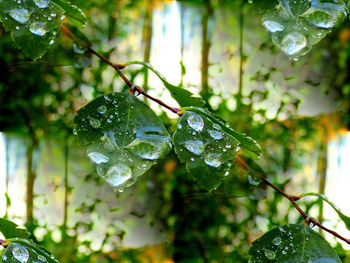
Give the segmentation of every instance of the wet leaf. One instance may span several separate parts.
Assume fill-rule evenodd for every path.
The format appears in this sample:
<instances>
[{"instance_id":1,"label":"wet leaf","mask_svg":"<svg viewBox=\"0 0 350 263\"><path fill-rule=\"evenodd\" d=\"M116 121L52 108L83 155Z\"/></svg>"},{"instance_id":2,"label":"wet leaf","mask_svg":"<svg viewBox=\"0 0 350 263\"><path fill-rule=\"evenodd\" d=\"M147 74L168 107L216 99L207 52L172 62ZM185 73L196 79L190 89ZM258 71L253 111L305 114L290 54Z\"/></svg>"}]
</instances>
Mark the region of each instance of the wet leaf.
<instances>
[{"instance_id":1,"label":"wet leaf","mask_svg":"<svg viewBox=\"0 0 350 263\"><path fill-rule=\"evenodd\" d=\"M0 231L4 236L6 239L11 238L16 238L14 237L23 238L28 238L30 235L30 233L24 228L19 227L18 225L11 221L3 218L0 218Z\"/></svg>"},{"instance_id":2,"label":"wet leaf","mask_svg":"<svg viewBox=\"0 0 350 263\"><path fill-rule=\"evenodd\" d=\"M300 56L307 54L315 44L316 44L321 40L335 27L342 23L347 16L345 3L341 0L331 1L322 1L316 0L312 1L304 0L283 0L277 9L267 12L262 18L262 24L272 35L272 41L277 46L287 55L291 58L296 59Z\"/></svg>"},{"instance_id":3,"label":"wet leaf","mask_svg":"<svg viewBox=\"0 0 350 263\"><path fill-rule=\"evenodd\" d=\"M236 153L239 149L239 143L234 137L227 133L216 123L202 114L191 111L185 111L178 123L177 128L173 136L173 142L176 154L177 154L181 162L186 163L186 167L191 177L203 188L209 191L211 191L219 186L227 175L235 157Z\"/></svg>"},{"instance_id":4,"label":"wet leaf","mask_svg":"<svg viewBox=\"0 0 350 263\"><path fill-rule=\"evenodd\" d=\"M7 31L11 32L12 39L15 43L23 52L28 58L37 59L44 55L46 52L54 42L60 28L61 22L65 14L72 16L82 22L83 22L82 14L81 10L67 2L60 0L50 1L52 0L17 0L19 1L9 0L5 1L0 1L0 20ZM80 16L76 13L81 13L81 16Z\"/></svg>"},{"instance_id":5,"label":"wet leaf","mask_svg":"<svg viewBox=\"0 0 350 263\"><path fill-rule=\"evenodd\" d=\"M2 263L15 263L19 262L28 263L60 263L52 257L52 254L45 249L30 241L25 239L15 238L17 239L11 239L9 245L2 256Z\"/></svg>"},{"instance_id":6,"label":"wet leaf","mask_svg":"<svg viewBox=\"0 0 350 263\"><path fill-rule=\"evenodd\" d=\"M258 239L254 241L249 253L251 256L250 263L264 263L268 262L275 263L292 263L296 262L301 263L318 262L337 263L341 263L341 261L336 253L324 238L310 228L304 225L289 224L271 230Z\"/></svg>"},{"instance_id":7,"label":"wet leaf","mask_svg":"<svg viewBox=\"0 0 350 263\"><path fill-rule=\"evenodd\" d=\"M130 94L122 93L113 93L97 98L79 110L77 115L73 121L76 125L75 130L79 143L88 146L87 151L87 155L97 166L97 173L101 176L111 185L117 190L121 190L131 185L136 181L137 177L143 174L160 159L168 153L171 148L170 136L160 121L151 109L143 102Z\"/></svg>"},{"instance_id":8,"label":"wet leaf","mask_svg":"<svg viewBox=\"0 0 350 263\"><path fill-rule=\"evenodd\" d=\"M81 9L67 1L61 0L50 0L55 3L59 6L65 11L65 15L69 16L70 17L79 22L80 25L85 25L87 21L87 17L86 16L82 11Z\"/></svg>"},{"instance_id":9,"label":"wet leaf","mask_svg":"<svg viewBox=\"0 0 350 263\"><path fill-rule=\"evenodd\" d=\"M258 158L261 156L262 152L261 148L257 142L255 140L248 136L242 133L240 133L231 128L227 126L225 121L218 116L202 108L196 107L185 107L181 109L186 111L188 111L187 110L195 112L199 114L203 117L210 120L212 122L219 126L222 130L224 132L231 136L239 142L239 146L250 153L253 157Z\"/></svg>"},{"instance_id":10,"label":"wet leaf","mask_svg":"<svg viewBox=\"0 0 350 263\"><path fill-rule=\"evenodd\" d=\"M148 63L139 61L131 61L133 62L129 62L125 65L132 65L136 64L145 66L148 69L154 72L157 76L160 79L171 94L171 95L178 103L181 107L190 106L202 106L206 103L199 97L196 97L189 91L181 87L175 86L171 84L162 76L160 72L159 72Z\"/></svg>"}]
</instances>

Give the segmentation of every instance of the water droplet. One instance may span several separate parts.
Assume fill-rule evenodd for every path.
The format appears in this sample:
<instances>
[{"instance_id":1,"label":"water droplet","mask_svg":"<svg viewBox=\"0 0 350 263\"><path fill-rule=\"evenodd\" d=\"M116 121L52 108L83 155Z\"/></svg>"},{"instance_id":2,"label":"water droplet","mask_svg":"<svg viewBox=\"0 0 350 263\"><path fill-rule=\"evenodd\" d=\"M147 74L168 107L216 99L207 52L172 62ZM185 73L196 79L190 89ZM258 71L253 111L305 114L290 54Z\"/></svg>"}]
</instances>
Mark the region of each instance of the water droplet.
<instances>
[{"instance_id":1,"label":"water droplet","mask_svg":"<svg viewBox=\"0 0 350 263\"><path fill-rule=\"evenodd\" d=\"M336 14L338 13L331 14L322 10L319 10L315 8L311 8L307 11L303 15L307 21L316 26L322 28L328 29L333 27L336 26L339 17L338 17L340 13Z\"/></svg>"},{"instance_id":2,"label":"water droplet","mask_svg":"<svg viewBox=\"0 0 350 263\"><path fill-rule=\"evenodd\" d=\"M78 47L74 42L73 44L73 51L78 54L84 54L85 52L85 50L80 48L81 47Z\"/></svg>"},{"instance_id":3,"label":"water droplet","mask_svg":"<svg viewBox=\"0 0 350 263\"><path fill-rule=\"evenodd\" d=\"M96 128L96 129L100 127L101 126L101 122L98 120L94 118L90 117L88 117L90 125L94 128Z\"/></svg>"},{"instance_id":4,"label":"water droplet","mask_svg":"<svg viewBox=\"0 0 350 263\"><path fill-rule=\"evenodd\" d=\"M204 125L204 121L202 117L196 114L192 114L187 118L187 122L190 127L196 131L199 132L203 129Z\"/></svg>"},{"instance_id":5,"label":"water droplet","mask_svg":"<svg viewBox=\"0 0 350 263\"><path fill-rule=\"evenodd\" d=\"M302 34L297 32L292 32L284 37L279 45L282 50L289 55L293 55L295 54L301 50L307 45L307 41L306 37Z\"/></svg>"},{"instance_id":6,"label":"water droplet","mask_svg":"<svg viewBox=\"0 0 350 263\"><path fill-rule=\"evenodd\" d=\"M110 184L115 187L117 187L121 185L131 178L132 174L132 171L130 167L124 164L117 164L113 166L107 171L107 172L105 176L106 181Z\"/></svg>"},{"instance_id":7,"label":"water droplet","mask_svg":"<svg viewBox=\"0 0 350 263\"><path fill-rule=\"evenodd\" d=\"M282 254L286 255L287 253L287 251L283 250L282 250Z\"/></svg>"},{"instance_id":8,"label":"water droplet","mask_svg":"<svg viewBox=\"0 0 350 263\"><path fill-rule=\"evenodd\" d=\"M134 154L139 157L143 159L152 160L156 160L162 158L168 151L169 150L168 139L164 139L151 141L147 141L138 139L135 139L134 141L127 146L125 147L128 149Z\"/></svg>"},{"instance_id":9,"label":"water droplet","mask_svg":"<svg viewBox=\"0 0 350 263\"><path fill-rule=\"evenodd\" d=\"M90 152L89 151L88 156L90 159L92 161L97 164L106 163L110 160L110 158L102 153L96 152Z\"/></svg>"},{"instance_id":10,"label":"water droplet","mask_svg":"<svg viewBox=\"0 0 350 263\"><path fill-rule=\"evenodd\" d=\"M73 134L76 135L78 134L78 132L77 128L74 128L73 130Z\"/></svg>"},{"instance_id":11,"label":"water droplet","mask_svg":"<svg viewBox=\"0 0 350 263\"><path fill-rule=\"evenodd\" d=\"M103 106L98 107L97 111L98 113L103 114L107 111L107 107L105 105L101 105Z\"/></svg>"},{"instance_id":12,"label":"water droplet","mask_svg":"<svg viewBox=\"0 0 350 263\"><path fill-rule=\"evenodd\" d=\"M41 22L34 22L32 23L31 23L29 28L30 32L31 32L36 35L41 36L45 35L47 32L47 30L45 26L45 23Z\"/></svg>"},{"instance_id":13,"label":"water droplet","mask_svg":"<svg viewBox=\"0 0 350 263\"><path fill-rule=\"evenodd\" d=\"M203 153L204 151L204 145L202 141L190 140L183 143L183 144L186 149L196 155L199 155Z\"/></svg>"},{"instance_id":14,"label":"water droplet","mask_svg":"<svg viewBox=\"0 0 350 263\"><path fill-rule=\"evenodd\" d=\"M13 9L9 11L9 14L13 19L22 24L24 24L28 21L30 17L30 13L25 9Z\"/></svg>"},{"instance_id":15,"label":"water droplet","mask_svg":"<svg viewBox=\"0 0 350 263\"><path fill-rule=\"evenodd\" d=\"M277 22L270 20L264 20L266 21L262 21L264 22L262 23L264 27L268 30L273 33L275 32L279 32L284 30L284 26L280 24Z\"/></svg>"},{"instance_id":16,"label":"water droplet","mask_svg":"<svg viewBox=\"0 0 350 263\"><path fill-rule=\"evenodd\" d=\"M55 40L52 39L49 43L51 45L53 45L55 41Z\"/></svg>"},{"instance_id":17,"label":"water droplet","mask_svg":"<svg viewBox=\"0 0 350 263\"><path fill-rule=\"evenodd\" d=\"M221 155L217 153L208 153L205 157L204 159L205 163L209 165L210 166L215 167L219 167L222 163L221 159Z\"/></svg>"},{"instance_id":18,"label":"water droplet","mask_svg":"<svg viewBox=\"0 0 350 263\"><path fill-rule=\"evenodd\" d=\"M180 124L178 124L177 128L180 129L182 129L182 125Z\"/></svg>"},{"instance_id":19,"label":"water droplet","mask_svg":"<svg viewBox=\"0 0 350 263\"><path fill-rule=\"evenodd\" d=\"M35 5L36 5L40 8L44 8L48 7L49 4L47 0L34 0Z\"/></svg>"},{"instance_id":20,"label":"water droplet","mask_svg":"<svg viewBox=\"0 0 350 263\"><path fill-rule=\"evenodd\" d=\"M224 146L228 149L230 149L232 147L231 144L227 144Z\"/></svg>"},{"instance_id":21,"label":"water droplet","mask_svg":"<svg viewBox=\"0 0 350 263\"><path fill-rule=\"evenodd\" d=\"M260 184L259 180L254 176L250 175L248 175L248 182L252 185L256 186Z\"/></svg>"},{"instance_id":22,"label":"water droplet","mask_svg":"<svg viewBox=\"0 0 350 263\"><path fill-rule=\"evenodd\" d=\"M46 263L47 261L45 257L41 255L38 255L38 259L41 263L42 262Z\"/></svg>"},{"instance_id":23,"label":"water droplet","mask_svg":"<svg viewBox=\"0 0 350 263\"><path fill-rule=\"evenodd\" d=\"M17 259L19 262L24 263L28 261L29 257L29 253L27 249L25 247L21 246L17 246L13 248L12 253L15 259Z\"/></svg>"},{"instance_id":24,"label":"water droplet","mask_svg":"<svg viewBox=\"0 0 350 263\"><path fill-rule=\"evenodd\" d=\"M216 140L220 140L223 139L224 134L222 132L214 130L208 130L209 135L214 139Z\"/></svg>"},{"instance_id":25,"label":"water droplet","mask_svg":"<svg viewBox=\"0 0 350 263\"><path fill-rule=\"evenodd\" d=\"M277 246L281 244L282 243L282 239L279 237L277 237L273 239L272 242L273 244Z\"/></svg>"},{"instance_id":26,"label":"water droplet","mask_svg":"<svg viewBox=\"0 0 350 263\"><path fill-rule=\"evenodd\" d=\"M267 249L263 249L264 254L267 259L270 260L274 260L276 258L276 254L272 251Z\"/></svg>"},{"instance_id":27,"label":"water droplet","mask_svg":"<svg viewBox=\"0 0 350 263\"><path fill-rule=\"evenodd\" d=\"M17 31L18 30L21 28L18 26L15 27Z\"/></svg>"},{"instance_id":28,"label":"water droplet","mask_svg":"<svg viewBox=\"0 0 350 263\"><path fill-rule=\"evenodd\" d=\"M51 13L50 16L52 17L56 17L56 13Z\"/></svg>"},{"instance_id":29,"label":"water droplet","mask_svg":"<svg viewBox=\"0 0 350 263\"><path fill-rule=\"evenodd\" d=\"M221 130L221 128L218 124L214 123L212 126L213 128L217 130Z\"/></svg>"}]
</instances>

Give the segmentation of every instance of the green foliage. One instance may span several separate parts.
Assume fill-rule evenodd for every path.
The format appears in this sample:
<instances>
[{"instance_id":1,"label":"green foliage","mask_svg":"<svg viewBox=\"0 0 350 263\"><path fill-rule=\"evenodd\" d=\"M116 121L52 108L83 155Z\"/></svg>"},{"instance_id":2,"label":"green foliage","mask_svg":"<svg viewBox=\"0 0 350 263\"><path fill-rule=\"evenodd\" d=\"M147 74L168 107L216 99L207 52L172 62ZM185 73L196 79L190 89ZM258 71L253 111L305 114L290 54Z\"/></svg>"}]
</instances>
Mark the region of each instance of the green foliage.
<instances>
[{"instance_id":1,"label":"green foliage","mask_svg":"<svg viewBox=\"0 0 350 263\"><path fill-rule=\"evenodd\" d=\"M273 10L278 4L280 2L277 0L253 0L251 1L254 11L257 12L259 14L265 13L265 12Z\"/></svg>"},{"instance_id":2,"label":"green foliage","mask_svg":"<svg viewBox=\"0 0 350 263\"><path fill-rule=\"evenodd\" d=\"M253 242L253 245L250 251L251 258L248 262L255 263L261 263L272 262L279 263L296 262L300 263L317 262L330 262L334 263L341 262L338 256L335 252L323 237L305 225L289 224L273 229L266 233L260 238Z\"/></svg>"},{"instance_id":3,"label":"green foliage","mask_svg":"<svg viewBox=\"0 0 350 263\"><path fill-rule=\"evenodd\" d=\"M191 177L203 188L210 191L218 187L227 175L237 151L239 150L239 142L233 137L223 131L220 126L204 116L190 111L185 111L185 112L178 122L177 128L173 136L173 140L176 153L179 157L180 161L186 163L186 167Z\"/></svg>"},{"instance_id":4,"label":"green foliage","mask_svg":"<svg viewBox=\"0 0 350 263\"><path fill-rule=\"evenodd\" d=\"M192 93L189 91L181 87L175 86L171 84L162 76L160 72L153 68L149 63L140 61L131 61L133 62L129 62L125 65L131 65L136 64L145 66L148 69L154 72L157 76L160 79L171 94L171 95L178 103L181 107L190 106L202 106L206 103L199 97L194 97Z\"/></svg>"},{"instance_id":5,"label":"green foliage","mask_svg":"<svg viewBox=\"0 0 350 263\"><path fill-rule=\"evenodd\" d=\"M321 40L335 27L342 23L347 16L345 3L341 0L333 1L322 1L316 0L312 1L304 0L299 0L295 1L289 0L281 0L280 5L273 10L271 10L271 6L267 5L263 5L256 7L253 1L253 7L257 8L260 14L262 9L265 9L266 14L262 17L262 23L265 28L272 33L272 41L277 46L286 54L290 57L296 59L300 56L304 55L310 51L313 45L317 44Z\"/></svg>"},{"instance_id":6,"label":"green foliage","mask_svg":"<svg viewBox=\"0 0 350 263\"><path fill-rule=\"evenodd\" d=\"M60 263L55 259L54 259L50 252L34 243L25 239L15 238L10 240L10 243L6 249L2 257L2 263L15 263L19 262L38 263Z\"/></svg>"},{"instance_id":7,"label":"green foliage","mask_svg":"<svg viewBox=\"0 0 350 263\"><path fill-rule=\"evenodd\" d=\"M170 136L167 131L152 110L144 103L131 94L117 93L113 93L108 95L102 96L94 100L79 110L74 122L76 124L75 131L79 143L83 145L89 145L87 152L88 157L97 165L97 172L101 176L116 189L121 190L135 183L136 179L167 154L171 148Z\"/></svg>"},{"instance_id":8,"label":"green foliage","mask_svg":"<svg viewBox=\"0 0 350 263\"><path fill-rule=\"evenodd\" d=\"M59 31L62 18L63 20L65 14L74 18L83 24L86 22L86 18L82 11L68 2L61 0L57 0L53 1L49 0L33 0L21 1L9 0L0 2L0 19L6 30L11 32L12 39L25 55L32 59L36 59L44 55L54 42Z\"/></svg>"},{"instance_id":9,"label":"green foliage","mask_svg":"<svg viewBox=\"0 0 350 263\"><path fill-rule=\"evenodd\" d=\"M0 231L4 236L6 239L13 238L27 238L31 235L30 234L25 228L20 228L18 225L11 221L3 218L0 218Z\"/></svg>"}]
</instances>

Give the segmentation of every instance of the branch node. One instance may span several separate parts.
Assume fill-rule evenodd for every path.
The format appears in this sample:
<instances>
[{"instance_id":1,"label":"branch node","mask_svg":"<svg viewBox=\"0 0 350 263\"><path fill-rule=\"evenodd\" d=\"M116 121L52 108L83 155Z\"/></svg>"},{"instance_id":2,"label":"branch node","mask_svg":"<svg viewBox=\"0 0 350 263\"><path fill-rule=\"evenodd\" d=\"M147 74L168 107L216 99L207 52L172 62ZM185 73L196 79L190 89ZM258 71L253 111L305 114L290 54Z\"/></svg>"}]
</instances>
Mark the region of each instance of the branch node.
<instances>
[{"instance_id":1,"label":"branch node","mask_svg":"<svg viewBox=\"0 0 350 263\"><path fill-rule=\"evenodd\" d=\"M312 217L307 217L305 220L305 224L312 228L313 227L316 225L320 225L319 224L318 220Z\"/></svg>"},{"instance_id":2,"label":"branch node","mask_svg":"<svg viewBox=\"0 0 350 263\"><path fill-rule=\"evenodd\" d=\"M137 96L141 94L144 94L144 90L139 86L135 85L133 85L130 87L130 91L133 95Z\"/></svg>"}]
</instances>

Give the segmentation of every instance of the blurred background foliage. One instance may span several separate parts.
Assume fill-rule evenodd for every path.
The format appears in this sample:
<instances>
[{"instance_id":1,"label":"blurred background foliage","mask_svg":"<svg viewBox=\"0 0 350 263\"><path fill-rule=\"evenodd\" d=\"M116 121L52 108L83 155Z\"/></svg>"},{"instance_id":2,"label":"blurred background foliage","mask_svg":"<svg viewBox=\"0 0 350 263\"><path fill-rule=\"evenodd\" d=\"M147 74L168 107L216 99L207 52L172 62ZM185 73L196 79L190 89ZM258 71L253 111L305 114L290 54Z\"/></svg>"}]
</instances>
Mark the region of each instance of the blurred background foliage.
<instances>
[{"instance_id":1,"label":"blurred background foliage","mask_svg":"<svg viewBox=\"0 0 350 263\"><path fill-rule=\"evenodd\" d=\"M38 61L29 61L15 47L8 34L0 26L0 132L0 215L28 227L36 241L49 250L62 262L247 262L250 243L272 227L288 223L302 223L302 218L281 196L262 186L237 166L233 167L224 184L211 193L204 192L191 180L173 152L149 171L133 186L123 192L114 192L97 174L85 154L85 149L78 147L72 133L74 113L93 98L114 91L128 91L126 87L112 69L102 62L81 50L63 35L57 38L49 52ZM345 213L350 213L347 197L350 137L349 133L350 61L350 23L348 19L298 61L291 61L272 44L269 34L261 24L261 18L246 1L230 0L175 1L145 0L90 1L74 0L75 4L88 15L88 25L82 30L97 50L118 64L136 59L149 62L172 83L181 85L208 101L206 106L226 120L234 128L255 138L263 149L263 157L259 162L272 182L291 193L314 192L326 193ZM167 103L176 106L161 82L153 75L140 67L134 66L124 70L130 79ZM320 202L311 198L300 203L313 216L348 236L335 214ZM159 106L147 101L157 113L171 133L175 130L177 119L174 114L162 111ZM350 248L331 236L325 235L338 252L343 262L350 262Z\"/></svg>"}]
</instances>

